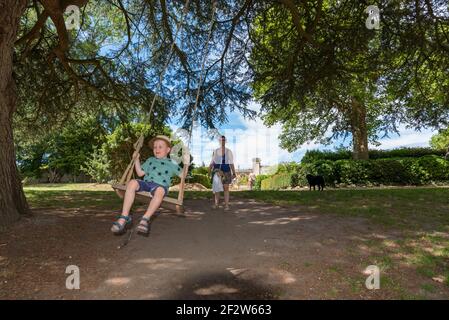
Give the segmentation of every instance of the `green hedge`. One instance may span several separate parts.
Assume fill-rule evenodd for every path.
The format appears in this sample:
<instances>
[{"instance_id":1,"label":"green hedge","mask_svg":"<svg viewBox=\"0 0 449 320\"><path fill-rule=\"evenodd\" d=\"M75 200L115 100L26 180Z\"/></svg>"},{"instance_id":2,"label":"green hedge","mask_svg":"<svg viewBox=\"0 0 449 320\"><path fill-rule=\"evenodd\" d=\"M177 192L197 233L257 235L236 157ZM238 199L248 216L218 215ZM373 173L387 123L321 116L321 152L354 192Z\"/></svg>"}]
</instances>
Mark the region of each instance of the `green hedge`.
<instances>
[{"instance_id":1,"label":"green hedge","mask_svg":"<svg viewBox=\"0 0 449 320\"><path fill-rule=\"evenodd\" d=\"M274 190L290 187L303 186L307 186L306 174L323 175L327 185L344 184L368 185L372 184L415 185L422 185L434 182L449 182L449 162L443 158L435 155L428 155L418 158L406 158L386 159L364 160L339 160L335 161L325 160L321 160L310 163L302 164L297 172L277 174L268 177L264 176L261 180L261 190L275 189Z\"/></svg>"},{"instance_id":2,"label":"green hedge","mask_svg":"<svg viewBox=\"0 0 449 320\"><path fill-rule=\"evenodd\" d=\"M210 177L206 174L193 174L189 177L187 177L186 182L189 183L197 183L201 184L207 188L211 188L212 186Z\"/></svg>"},{"instance_id":3,"label":"green hedge","mask_svg":"<svg viewBox=\"0 0 449 320\"><path fill-rule=\"evenodd\" d=\"M296 162L281 162L277 167L276 174L287 173L294 173L299 171L301 164Z\"/></svg>"},{"instance_id":4,"label":"green hedge","mask_svg":"<svg viewBox=\"0 0 449 320\"><path fill-rule=\"evenodd\" d=\"M199 174L208 175L208 167L204 166L199 167L195 168L194 168L191 170L192 174Z\"/></svg>"},{"instance_id":5,"label":"green hedge","mask_svg":"<svg viewBox=\"0 0 449 320\"><path fill-rule=\"evenodd\" d=\"M434 155L430 155L419 158L380 159L367 161L345 160L335 161L336 173L333 177L337 183L354 184L368 184L372 183L385 184L402 184L421 185L433 182L444 182L449 180L449 161Z\"/></svg>"},{"instance_id":6,"label":"green hedge","mask_svg":"<svg viewBox=\"0 0 449 320\"><path fill-rule=\"evenodd\" d=\"M369 150L369 158L372 160L376 159L397 158L418 158L429 155L444 156L446 152L444 149L439 150L430 148L420 148L401 148L389 150L377 150L375 149ZM332 161L343 160L348 160L352 158L352 152L348 150L340 150L334 151L322 150L324 151L316 150L307 151L301 161L302 164L308 163L312 163L321 160L328 160Z\"/></svg>"},{"instance_id":7,"label":"green hedge","mask_svg":"<svg viewBox=\"0 0 449 320\"><path fill-rule=\"evenodd\" d=\"M199 183L201 184L207 188L211 188L212 186L210 177L206 174L191 174L186 177L186 183ZM180 177L178 176L174 176L171 181L171 185L175 185L180 183Z\"/></svg>"},{"instance_id":8,"label":"green hedge","mask_svg":"<svg viewBox=\"0 0 449 320\"><path fill-rule=\"evenodd\" d=\"M265 179L269 177L269 175L261 175L263 174L256 176L255 182L253 188L255 190L261 190L261 182Z\"/></svg>"},{"instance_id":9,"label":"green hedge","mask_svg":"<svg viewBox=\"0 0 449 320\"><path fill-rule=\"evenodd\" d=\"M284 189L291 186L291 182L292 174L286 173L282 173L284 174L276 174L269 177L261 181L261 190L273 190Z\"/></svg>"},{"instance_id":10,"label":"green hedge","mask_svg":"<svg viewBox=\"0 0 449 320\"><path fill-rule=\"evenodd\" d=\"M338 168L335 161L325 160L319 160L315 162L303 164L299 172L298 185L300 186L304 186L308 184L307 182L306 175L309 174L315 175L319 175L323 176L327 184L334 184L337 179L338 181Z\"/></svg>"}]
</instances>

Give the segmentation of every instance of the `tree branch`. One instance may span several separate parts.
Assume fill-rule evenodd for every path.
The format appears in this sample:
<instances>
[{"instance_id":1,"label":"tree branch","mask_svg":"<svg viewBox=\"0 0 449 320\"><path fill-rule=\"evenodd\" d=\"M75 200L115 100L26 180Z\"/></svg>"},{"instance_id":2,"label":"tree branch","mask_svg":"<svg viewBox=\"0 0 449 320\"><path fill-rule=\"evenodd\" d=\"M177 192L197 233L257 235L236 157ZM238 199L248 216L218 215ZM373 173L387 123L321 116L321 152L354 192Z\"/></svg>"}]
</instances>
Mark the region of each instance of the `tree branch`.
<instances>
[{"instance_id":1,"label":"tree branch","mask_svg":"<svg viewBox=\"0 0 449 320\"><path fill-rule=\"evenodd\" d=\"M48 11L44 10L40 15L38 12L38 17L37 21L31 30L20 38L15 42L15 45L20 45L26 42L28 47L32 41L37 38L40 32L49 16L49 15Z\"/></svg>"},{"instance_id":2,"label":"tree branch","mask_svg":"<svg viewBox=\"0 0 449 320\"><path fill-rule=\"evenodd\" d=\"M294 2L291 0L277 0L282 4L289 10L292 17L293 24L294 24L300 36L305 39L310 43L315 46L317 46L317 44L310 34L305 31L301 25L300 17L300 13Z\"/></svg>"}]
</instances>

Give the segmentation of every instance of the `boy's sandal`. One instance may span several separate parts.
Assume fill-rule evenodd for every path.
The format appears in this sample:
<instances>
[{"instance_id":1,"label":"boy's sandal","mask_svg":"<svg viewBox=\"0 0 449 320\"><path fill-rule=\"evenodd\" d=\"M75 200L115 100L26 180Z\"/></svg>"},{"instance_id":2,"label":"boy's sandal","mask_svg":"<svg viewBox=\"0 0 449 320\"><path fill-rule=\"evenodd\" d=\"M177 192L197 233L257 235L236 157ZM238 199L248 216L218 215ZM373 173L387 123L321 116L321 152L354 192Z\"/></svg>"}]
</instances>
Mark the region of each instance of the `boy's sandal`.
<instances>
[{"instance_id":1,"label":"boy's sandal","mask_svg":"<svg viewBox=\"0 0 449 320\"><path fill-rule=\"evenodd\" d=\"M150 232L150 219L152 218L149 218L143 217L140 222L137 228L138 235L139 234L144 235L144 236L148 236Z\"/></svg>"},{"instance_id":2,"label":"boy's sandal","mask_svg":"<svg viewBox=\"0 0 449 320\"><path fill-rule=\"evenodd\" d=\"M130 227L132 223L132 219L131 216L127 216L121 215L117 218L117 221L113 222L113 227L112 225L111 231L115 234L122 234L125 230L126 232L126 228ZM124 219L126 221L122 224L118 222L120 219Z\"/></svg>"}]
</instances>

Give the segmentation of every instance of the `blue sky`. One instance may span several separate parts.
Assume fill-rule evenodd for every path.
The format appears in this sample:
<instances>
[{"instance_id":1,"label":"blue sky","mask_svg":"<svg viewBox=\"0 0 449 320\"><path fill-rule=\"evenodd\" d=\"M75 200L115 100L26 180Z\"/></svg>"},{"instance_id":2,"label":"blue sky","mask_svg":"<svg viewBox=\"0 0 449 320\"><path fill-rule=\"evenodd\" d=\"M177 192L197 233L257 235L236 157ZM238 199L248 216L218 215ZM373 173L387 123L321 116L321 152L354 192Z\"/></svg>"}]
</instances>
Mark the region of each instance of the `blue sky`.
<instances>
[{"instance_id":1,"label":"blue sky","mask_svg":"<svg viewBox=\"0 0 449 320\"><path fill-rule=\"evenodd\" d=\"M227 147L233 151L236 167L241 169L250 168L251 164L252 158L257 157L261 158L263 165L274 165L281 162L292 161L299 161L307 150L316 149L333 149L342 144L349 145L349 141L337 140L329 146L325 146L311 142L302 146L297 150L291 153L280 148L278 136L281 131L281 126L279 125L269 128L266 127L260 119L252 120L245 119L239 113L233 112L228 115L229 122L218 129L221 134L225 134L227 138ZM423 130L420 132L400 126L399 130L400 134L391 136L380 140L380 147L370 146L371 148L384 149L392 149L400 147L404 147L429 146L429 141L432 135L438 132L431 130ZM198 128L193 131L191 146L191 152L194 158L194 163L200 165L204 162L207 166L210 162L211 156L213 149L219 147L218 141L209 139L204 128ZM175 130L179 127L173 123L169 123L170 127ZM258 105L254 103L250 106L257 111Z\"/></svg>"}]
</instances>

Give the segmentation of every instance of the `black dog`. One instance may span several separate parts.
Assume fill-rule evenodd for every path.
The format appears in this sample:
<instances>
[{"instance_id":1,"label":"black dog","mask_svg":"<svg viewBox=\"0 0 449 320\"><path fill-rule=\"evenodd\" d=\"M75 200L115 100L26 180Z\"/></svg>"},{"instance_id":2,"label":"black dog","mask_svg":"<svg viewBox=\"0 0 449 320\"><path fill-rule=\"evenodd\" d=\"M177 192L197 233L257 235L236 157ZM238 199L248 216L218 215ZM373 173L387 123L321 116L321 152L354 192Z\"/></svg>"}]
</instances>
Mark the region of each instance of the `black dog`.
<instances>
[{"instance_id":1,"label":"black dog","mask_svg":"<svg viewBox=\"0 0 449 320\"><path fill-rule=\"evenodd\" d=\"M325 184L324 177L319 175L318 176L314 176L314 175L309 174L305 176L307 180L309 185L309 189L310 191L313 185L313 189L316 190L315 188L316 184L318 186L318 190L324 190Z\"/></svg>"}]
</instances>

